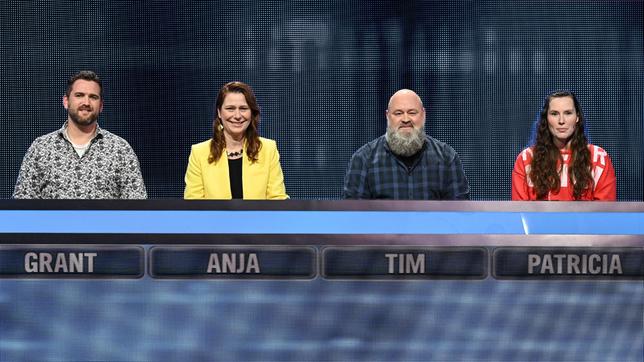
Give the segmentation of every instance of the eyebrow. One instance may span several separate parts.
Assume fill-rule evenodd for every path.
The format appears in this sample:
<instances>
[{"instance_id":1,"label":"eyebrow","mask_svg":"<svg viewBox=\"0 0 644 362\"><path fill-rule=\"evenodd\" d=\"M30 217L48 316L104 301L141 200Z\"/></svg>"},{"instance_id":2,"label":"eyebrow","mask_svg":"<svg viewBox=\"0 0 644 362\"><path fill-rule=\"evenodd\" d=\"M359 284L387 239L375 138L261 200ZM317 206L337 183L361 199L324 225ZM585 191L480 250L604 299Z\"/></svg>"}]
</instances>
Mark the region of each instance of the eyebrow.
<instances>
[{"instance_id":1,"label":"eyebrow","mask_svg":"<svg viewBox=\"0 0 644 362\"><path fill-rule=\"evenodd\" d=\"M83 94L98 95L97 93L90 92L86 92L82 91L78 90L80 91L75 91L71 93L74 94Z\"/></svg>"}]
</instances>

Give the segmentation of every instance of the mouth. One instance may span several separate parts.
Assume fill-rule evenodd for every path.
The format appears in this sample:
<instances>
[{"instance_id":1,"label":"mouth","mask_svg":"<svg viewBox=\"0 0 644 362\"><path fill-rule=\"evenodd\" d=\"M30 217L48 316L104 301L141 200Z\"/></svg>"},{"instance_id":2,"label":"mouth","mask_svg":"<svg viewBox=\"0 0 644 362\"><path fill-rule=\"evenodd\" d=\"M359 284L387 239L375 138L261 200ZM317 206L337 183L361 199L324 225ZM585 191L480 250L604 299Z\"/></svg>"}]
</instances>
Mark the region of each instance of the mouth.
<instances>
[{"instance_id":1,"label":"mouth","mask_svg":"<svg viewBox=\"0 0 644 362\"><path fill-rule=\"evenodd\" d=\"M556 128L557 132L562 133L564 133L568 131L568 128Z\"/></svg>"},{"instance_id":2,"label":"mouth","mask_svg":"<svg viewBox=\"0 0 644 362\"><path fill-rule=\"evenodd\" d=\"M247 122L247 120L236 121L232 120L227 120L226 122L230 123L231 124L237 125L241 125Z\"/></svg>"}]
</instances>

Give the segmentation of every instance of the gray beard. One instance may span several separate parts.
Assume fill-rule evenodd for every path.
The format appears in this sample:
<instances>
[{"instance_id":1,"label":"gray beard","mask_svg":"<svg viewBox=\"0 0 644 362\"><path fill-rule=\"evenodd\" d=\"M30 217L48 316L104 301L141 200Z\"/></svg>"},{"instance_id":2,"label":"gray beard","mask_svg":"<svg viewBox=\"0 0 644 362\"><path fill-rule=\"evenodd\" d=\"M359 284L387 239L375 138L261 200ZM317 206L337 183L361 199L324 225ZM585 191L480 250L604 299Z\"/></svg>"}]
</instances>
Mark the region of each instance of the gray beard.
<instances>
[{"instance_id":1,"label":"gray beard","mask_svg":"<svg viewBox=\"0 0 644 362\"><path fill-rule=\"evenodd\" d=\"M424 126L419 129L414 128L413 131L406 135L401 132L391 128L392 127L387 127L387 129L385 137L391 151L396 155L405 157L412 156L422 149L425 141L425 133Z\"/></svg>"}]
</instances>

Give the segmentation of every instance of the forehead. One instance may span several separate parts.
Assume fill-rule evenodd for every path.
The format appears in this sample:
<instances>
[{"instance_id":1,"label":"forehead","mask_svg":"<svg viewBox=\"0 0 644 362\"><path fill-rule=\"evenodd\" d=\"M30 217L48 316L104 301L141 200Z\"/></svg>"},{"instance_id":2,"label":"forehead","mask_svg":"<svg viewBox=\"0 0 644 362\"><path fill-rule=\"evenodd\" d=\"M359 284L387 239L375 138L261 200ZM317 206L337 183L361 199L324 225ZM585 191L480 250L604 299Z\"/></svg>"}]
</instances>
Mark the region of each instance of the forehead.
<instances>
[{"instance_id":1,"label":"forehead","mask_svg":"<svg viewBox=\"0 0 644 362\"><path fill-rule=\"evenodd\" d=\"M99 94L100 92L100 87L98 83L93 81L90 81L82 79L77 79L72 85L71 91L76 92L80 91L86 93L94 93Z\"/></svg>"},{"instance_id":2,"label":"forehead","mask_svg":"<svg viewBox=\"0 0 644 362\"><path fill-rule=\"evenodd\" d=\"M232 104L243 104L247 105L246 96L242 93L236 92L232 92L227 94L224 98L223 105Z\"/></svg>"},{"instance_id":3,"label":"forehead","mask_svg":"<svg viewBox=\"0 0 644 362\"><path fill-rule=\"evenodd\" d=\"M573 99L569 96L566 96L562 97L556 97L551 99L549 104L549 108L552 109L573 109L575 108Z\"/></svg>"},{"instance_id":4,"label":"forehead","mask_svg":"<svg viewBox=\"0 0 644 362\"><path fill-rule=\"evenodd\" d=\"M397 94L391 98L389 106L389 111L402 110L422 110L422 104L418 96L412 93L403 93L401 94Z\"/></svg>"}]
</instances>

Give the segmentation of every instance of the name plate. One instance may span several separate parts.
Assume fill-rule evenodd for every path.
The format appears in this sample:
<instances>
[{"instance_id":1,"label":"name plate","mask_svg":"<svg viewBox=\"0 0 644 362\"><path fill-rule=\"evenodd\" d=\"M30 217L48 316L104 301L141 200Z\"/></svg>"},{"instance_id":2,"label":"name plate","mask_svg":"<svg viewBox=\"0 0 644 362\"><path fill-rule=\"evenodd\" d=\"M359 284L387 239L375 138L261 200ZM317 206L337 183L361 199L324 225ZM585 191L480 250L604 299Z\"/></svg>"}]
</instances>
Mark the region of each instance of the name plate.
<instances>
[{"instance_id":1,"label":"name plate","mask_svg":"<svg viewBox=\"0 0 644 362\"><path fill-rule=\"evenodd\" d=\"M131 246L60 246L54 247L32 246L0 246L0 278L32 278L37 279L50 278L54 279L81 278L91 279L112 278L141 278L144 273L144 251L142 247Z\"/></svg>"},{"instance_id":2,"label":"name plate","mask_svg":"<svg viewBox=\"0 0 644 362\"><path fill-rule=\"evenodd\" d=\"M316 250L311 247L250 247L244 246L236 247L232 246L220 247L168 247L158 246L150 249L149 256L149 273L152 278L191 278L214 279L313 279L316 275Z\"/></svg>"},{"instance_id":3,"label":"name plate","mask_svg":"<svg viewBox=\"0 0 644 362\"><path fill-rule=\"evenodd\" d=\"M453 248L433 247L329 247L323 249L323 256L322 277L329 279L364 279L387 280L422 279L483 279L487 276L488 262L488 251L484 248L455 247Z\"/></svg>"},{"instance_id":4,"label":"name plate","mask_svg":"<svg viewBox=\"0 0 644 362\"><path fill-rule=\"evenodd\" d=\"M502 279L638 279L644 277L644 250L640 248L514 248L497 248L494 252L494 267L493 274L495 278Z\"/></svg>"}]
</instances>

